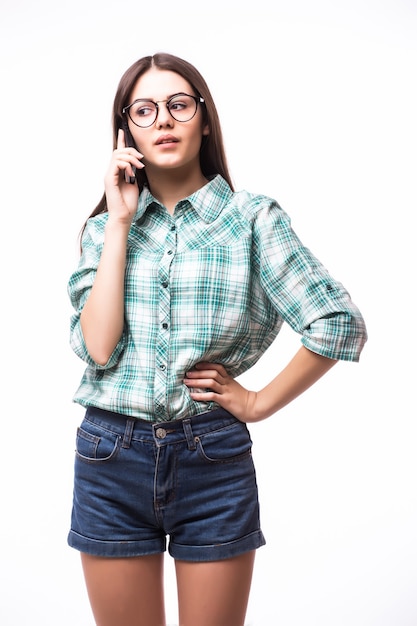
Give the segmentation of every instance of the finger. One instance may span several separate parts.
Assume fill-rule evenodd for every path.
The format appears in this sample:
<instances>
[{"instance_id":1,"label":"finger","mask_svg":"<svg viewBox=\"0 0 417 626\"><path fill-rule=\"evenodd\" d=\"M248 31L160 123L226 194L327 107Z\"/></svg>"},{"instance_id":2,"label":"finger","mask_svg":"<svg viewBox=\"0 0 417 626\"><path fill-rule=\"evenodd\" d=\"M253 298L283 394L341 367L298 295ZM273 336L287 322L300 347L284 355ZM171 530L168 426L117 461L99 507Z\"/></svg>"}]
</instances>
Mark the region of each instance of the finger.
<instances>
[{"instance_id":1,"label":"finger","mask_svg":"<svg viewBox=\"0 0 417 626\"><path fill-rule=\"evenodd\" d=\"M197 401L206 402L214 401L220 404L219 400L223 397L221 395L214 392L209 390L210 391L196 390L197 391L190 390L190 395L192 399Z\"/></svg>"},{"instance_id":2,"label":"finger","mask_svg":"<svg viewBox=\"0 0 417 626\"><path fill-rule=\"evenodd\" d=\"M225 369L223 365L219 363L202 362L195 364L195 369L197 369L201 372L203 370L214 371L218 372L221 376L226 377L227 375L226 369Z\"/></svg>"},{"instance_id":3,"label":"finger","mask_svg":"<svg viewBox=\"0 0 417 626\"><path fill-rule=\"evenodd\" d=\"M118 173L122 175L126 183L135 183L136 166L131 163L131 160L135 160L137 159L132 159L132 155L126 152L126 148L116 148L113 154L113 162L118 171ZM118 141L119 144L119 138Z\"/></svg>"},{"instance_id":4,"label":"finger","mask_svg":"<svg viewBox=\"0 0 417 626\"><path fill-rule=\"evenodd\" d=\"M125 148L126 147L125 136L123 129L120 128L118 131L117 140L117 149Z\"/></svg>"},{"instance_id":5,"label":"finger","mask_svg":"<svg viewBox=\"0 0 417 626\"><path fill-rule=\"evenodd\" d=\"M209 379L220 383L225 384L228 379L227 374L223 376L220 372L214 369L209 369L205 370L192 370L186 373L186 377L194 380L199 379Z\"/></svg>"},{"instance_id":6,"label":"finger","mask_svg":"<svg viewBox=\"0 0 417 626\"><path fill-rule=\"evenodd\" d=\"M119 171L124 171L124 180L128 183L136 183L136 175L137 169L141 169L144 168L144 164L139 160L144 156L133 148L117 148L114 152L114 162Z\"/></svg>"},{"instance_id":7,"label":"finger","mask_svg":"<svg viewBox=\"0 0 417 626\"><path fill-rule=\"evenodd\" d=\"M205 389L213 392L217 394L221 394L225 388L221 383L211 378L199 378L197 379L184 379L184 384L191 389Z\"/></svg>"}]
</instances>

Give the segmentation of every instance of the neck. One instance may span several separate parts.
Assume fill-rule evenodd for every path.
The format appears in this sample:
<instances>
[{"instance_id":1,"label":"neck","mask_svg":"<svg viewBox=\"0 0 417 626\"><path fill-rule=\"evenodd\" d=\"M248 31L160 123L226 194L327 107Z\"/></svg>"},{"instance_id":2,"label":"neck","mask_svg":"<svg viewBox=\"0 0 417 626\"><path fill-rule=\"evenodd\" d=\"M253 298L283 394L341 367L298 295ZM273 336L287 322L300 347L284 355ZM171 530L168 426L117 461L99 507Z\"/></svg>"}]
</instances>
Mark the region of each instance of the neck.
<instances>
[{"instance_id":1,"label":"neck","mask_svg":"<svg viewBox=\"0 0 417 626\"><path fill-rule=\"evenodd\" d=\"M171 170L157 171L153 171L149 166L147 173L149 188L153 196L166 207L169 213L173 214L176 204L181 200L187 197L205 185L208 181L199 169L193 172L175 169Z\"/></svg>"}]
</instances>

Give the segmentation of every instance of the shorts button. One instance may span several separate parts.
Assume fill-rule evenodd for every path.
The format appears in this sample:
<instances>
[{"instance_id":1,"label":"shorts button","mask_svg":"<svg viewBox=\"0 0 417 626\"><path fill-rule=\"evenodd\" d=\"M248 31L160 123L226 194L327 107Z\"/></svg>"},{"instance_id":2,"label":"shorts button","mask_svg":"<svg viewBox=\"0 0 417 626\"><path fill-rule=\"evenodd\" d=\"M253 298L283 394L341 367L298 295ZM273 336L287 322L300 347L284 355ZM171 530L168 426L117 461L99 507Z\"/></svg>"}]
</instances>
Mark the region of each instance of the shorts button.
<instances>
[{"instance_id":1,"label":"shorts button","mask_svg":"<svg viewBox=\"0 0 417 626\"><path fill-rule=\"evenodd\" d=\"M163 428L157 428L156 431L156 437L162 439L164 439L165 438L167 433L165 429Z\"/></svg>"}]
</instances>

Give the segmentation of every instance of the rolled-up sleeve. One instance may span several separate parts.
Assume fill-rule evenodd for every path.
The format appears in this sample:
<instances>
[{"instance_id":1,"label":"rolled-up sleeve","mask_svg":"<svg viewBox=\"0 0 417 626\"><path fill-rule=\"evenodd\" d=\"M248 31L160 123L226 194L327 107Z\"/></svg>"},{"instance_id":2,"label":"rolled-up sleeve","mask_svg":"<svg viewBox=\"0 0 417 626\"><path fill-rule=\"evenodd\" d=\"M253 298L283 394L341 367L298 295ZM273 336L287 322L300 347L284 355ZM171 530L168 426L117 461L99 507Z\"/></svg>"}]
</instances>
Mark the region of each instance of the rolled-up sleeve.
<instances>
[{"instance_id":1,"label":"rolled-up sleeve","mask_svg":"<svg viewBox=\"0 0 417 626\"><path fill-rule=\"evenodd\" d=\"M97 246L97 234L100 239L100 234L96 232L88 223L84 233L82 243L82 252L77 270L71 275L68 284L68 292L71 303L75 311L70 320L70 345L77 356L88 364L97 369L108 369L114 367L118 361L125 347L125 333L123 333L107 363L103 365L98 364L91 356L88 351L84 338L81 326L80 318L84 305L87 300L94 282L102 248L102 243Z\"/></svg>"},{"instance_id":2,"label":"rolled-up sleeve","mask_svg":"<svg viewBox=\"0 0 417 626\"><path fill-rule=\"evenodd\" d=\"M324 266L300 240L292 228L289 217L276 202L272 201L258 211L253 228L256 271L259 272L259 280L262 288L275 311L293 330L302 335L301 341L304 346L314 352L334 360L358 361L360 354L367 339L367 330L361 313L342 284L333 278Z\"/></svg>"}]
</instances>

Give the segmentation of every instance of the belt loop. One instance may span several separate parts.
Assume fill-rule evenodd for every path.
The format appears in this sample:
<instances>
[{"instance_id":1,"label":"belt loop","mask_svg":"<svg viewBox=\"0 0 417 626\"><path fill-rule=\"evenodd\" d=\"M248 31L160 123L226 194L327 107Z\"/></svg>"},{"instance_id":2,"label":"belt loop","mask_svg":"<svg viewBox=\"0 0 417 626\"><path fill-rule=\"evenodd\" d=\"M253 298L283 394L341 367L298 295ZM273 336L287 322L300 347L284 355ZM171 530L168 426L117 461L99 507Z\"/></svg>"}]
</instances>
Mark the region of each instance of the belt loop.
<instances>
[{"instance_id":1,"label":"belt loop","mask_svg":"<svg viewBox=\"0 0 417 626\"><path fill-rule=\"evenodd\" d=\"M129 448L130 446L131 441L135 422L134 419L128 419L126 422L125 431L123 436L122 447L123 448Z\"/></svg>"},{"instance_id":2,"label":"belt loop","mask_svg":"<svg viewBox=\"0 0 417 626\"><path fill-rule=\"evenodd\" d=\"M193 434L191 424L191 419L189 418L185 418L182 422L184 431L186 438L189 450L196 450L196 445Z\"/></svg>"}]
</instances>

